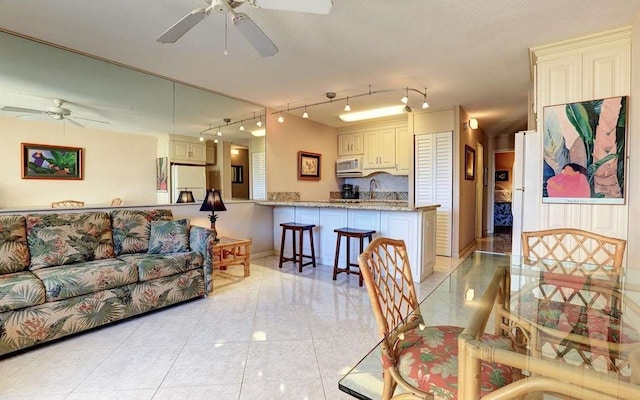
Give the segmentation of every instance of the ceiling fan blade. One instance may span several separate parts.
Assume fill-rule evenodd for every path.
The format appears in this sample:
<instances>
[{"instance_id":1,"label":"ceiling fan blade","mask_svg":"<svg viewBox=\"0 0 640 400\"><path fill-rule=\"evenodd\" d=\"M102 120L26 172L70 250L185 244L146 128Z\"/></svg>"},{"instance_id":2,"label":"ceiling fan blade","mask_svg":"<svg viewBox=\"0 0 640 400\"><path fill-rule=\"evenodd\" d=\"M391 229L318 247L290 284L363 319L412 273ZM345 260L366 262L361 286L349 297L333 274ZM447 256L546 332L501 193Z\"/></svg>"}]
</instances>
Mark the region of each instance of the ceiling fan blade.
<instances>
[{"instance_id":1,"label":"ceiling fan blade","mask_svg":"<svg viewBox=\"0 0 640 400\"><path fill-rule=\"evenodd\" d=\"M329 14L332 7L332 0L303 0L305 1L297 0L249 0L248 2L252 5L259 8L268 9L291 11L322 14Z\"/></svg>"},{"instance_id":2,"label":"ceiling fan blade","mask_svg":"<svg viewBox=\"0 0 640 400\"><path fill-rule=\"evenodd\" d=\"M200 22L208 16L211 8L200 8L192 11L173 25L158 37L155 41L162 43L174 43Z\"/></svg>"},{"instance_id":3,"label":"ceiling fan blade","mask_svg":"<svg viewBox=\"0 0 640 400\"><path fill-rule=\"evenodd\" d=\"M48 117L43 113L31 113L27 114L17 115L16 117L22 120L35 120L48 119Z\"/></svg>"},{"instance_id":4,"label":"ceiling fan blade","mask_svg":"<svg viewBox=\"0 0 640 400\"><path fill-rule=\"evenodd\" d=\"M65 118L63 119L78 127L84 128L84 126L73 119L69 118Z\"/></svg>"},{"instance_id":5,"label":"ceiling fan blade","mask_svg":"<svg viewBox=\"0 0 640 400\"><path fill-rule=\"evenodd\" d=\"M235 13L232 22L246 39L262 57L267 57L272 56L278 52L278 49L275 45L257 25L244 13Z\"/></svg>"},{"instance_id":6,"label":"ceiling fan blade","mask_svg":"<svg viewBox=\"0 0 640 400\"><path fill-rule=\"evenodd\" d=\"M105 124L110 124L110 122L97 120L85 118L79 117L75 117L74 115L73 119L80 120L90 121L93 122ZM68 119L70 118L65 118Z\"/></svg>"},{"instance_id":7,"label":"ceiling fan blade","mask_svg":"<svg viewBox=\"0 0 640 400\"><path fill-rule=\"evenodd\" d=\"M45 112L46 111L33 109L18 107L9 106L5 106L0 109L0 110L4 111L17 112L34 113L41 114Z\"/></svg>"}]
</instances>

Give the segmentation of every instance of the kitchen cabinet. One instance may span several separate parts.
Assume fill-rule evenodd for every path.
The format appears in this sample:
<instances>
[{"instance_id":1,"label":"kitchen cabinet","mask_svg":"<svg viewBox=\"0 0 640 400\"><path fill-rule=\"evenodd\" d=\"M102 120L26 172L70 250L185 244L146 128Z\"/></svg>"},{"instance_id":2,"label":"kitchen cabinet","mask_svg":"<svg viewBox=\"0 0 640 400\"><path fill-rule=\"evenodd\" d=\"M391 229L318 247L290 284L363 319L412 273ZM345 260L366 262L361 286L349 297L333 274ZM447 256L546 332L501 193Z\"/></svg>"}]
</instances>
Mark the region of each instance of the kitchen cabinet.
<instances>
[{"instance_id":1,"label":"kitchen cabinet","mask_svg":"<svg viewBox=\"0 0 640 400\"><path fill-rule=\"evenodd\" d=\"M396 165L396 133L394 128L388 128L379 130L367 131L363 133L363 145L364 149L363 158L363 169L374 169L378 170L391 169L395 169Z\"/></svg>"},{"instance_id":2,"label":"kitchen cabinet","mask_svg":"<svg viewBox=\"0 0 640 400\"><path fill-rule=\"evenodd\" d=\"M172 140L169 147L170 153L170 162L183 162L193 164L206 164L206 145L203 143L199 143L180 140Z\"/></svg>"},{"instance_id":3,"label":"kitchen cabinet","mask_svg":"<svg viewBox=\"0 0 640 400\"><path fill-rule=\"evenodd\" d=\"M363 135L361 131L356 133L342 134L338 136L338 156L342 156L359 155L363 154Z\"/></svg>"},{"instance_id":4,"label":"kitchen cabinet","mask_svg":"<svg viewBox=\"0 0 640 400\"><path fill-rule=\"evenodd\" d=\"M410 167L410 154L412 154L412 145L411 136L407 128L403 127L404 128L396 128L395 130L396 134L395 138L396 161L396 169L395 174L400 175L408 175Z\"/></svg>"},{"instance_id":5,"label":"kitchen cabinet","mask_svg":"<svg viewBox=\"0 0 640 400\"><path fill-rule=\"evenodd\" d=\"M177 163L199 165L205 165L207 162L207 147L204 142L200 142L197 138L193 138L184 136L168 135L158 140L158 157L168 157L170 163Z\"/></svg>"},{"instance_id":6,"label":"kitchen cabinet","mask_svg":"<svg viewBox=\"0 0 640 400\"><path fill-rule=\"evenodd\" d=\"M206 164L209 165L216 165L217 161L217 144L212 142L207 142L206 145L206 152L205 156Z\"/></svg>"}]
</instances>

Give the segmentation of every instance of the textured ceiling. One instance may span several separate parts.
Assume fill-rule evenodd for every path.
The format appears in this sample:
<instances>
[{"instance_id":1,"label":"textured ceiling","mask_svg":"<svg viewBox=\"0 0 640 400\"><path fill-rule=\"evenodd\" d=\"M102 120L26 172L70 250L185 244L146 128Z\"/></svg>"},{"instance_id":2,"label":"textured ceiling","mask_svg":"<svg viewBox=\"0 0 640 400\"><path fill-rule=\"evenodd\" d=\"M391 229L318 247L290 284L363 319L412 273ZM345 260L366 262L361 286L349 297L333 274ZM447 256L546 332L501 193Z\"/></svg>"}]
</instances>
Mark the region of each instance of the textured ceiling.
<instances>
[{"instance_id":1,"label":"textured ceiling","mask_svg":"<svg viewBox=\"0 0 640 400\"><path fill-rule=\"evenodd\" d=\"M67 0L0 1L0 27L200 86L276 109L300 106L325 100L324 93L332 90L340 97L366 92L370 84L374 90L409 87L427 91L431 108L443 108L459 105L480 121L480 127L490 134L507 134L526 126L527 91L529 79L528 48L581 35L630 24L640 11L639 0L447 0L336 0L329 15L319 15L258 9L243 4L239 10L249 15L281 50L271 58L261 58L230 24L228 38L229 56L224 55L224 15L213 13L175 44L159 44L154 39L191 9L206 6L203 0L103 0L99 1ZM341 126L337 116L344 104L309 108L310 118L334 126ZM396 103L402 92L352 100L351 105L354 111L367 105ZM418 108L423 100L416 94L410 95L411 107Z\"/></svg>"}]
</instances>

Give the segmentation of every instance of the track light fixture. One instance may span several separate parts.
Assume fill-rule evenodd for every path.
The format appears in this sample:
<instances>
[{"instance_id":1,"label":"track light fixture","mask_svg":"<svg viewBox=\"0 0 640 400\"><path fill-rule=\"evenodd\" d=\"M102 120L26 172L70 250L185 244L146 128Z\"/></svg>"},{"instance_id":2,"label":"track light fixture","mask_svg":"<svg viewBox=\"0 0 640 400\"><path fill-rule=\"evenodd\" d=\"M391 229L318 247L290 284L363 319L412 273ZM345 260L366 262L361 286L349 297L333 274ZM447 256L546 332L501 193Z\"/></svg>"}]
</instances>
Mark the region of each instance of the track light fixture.
<instances>
[{"instance_id":1,"label":"track light fixture","mask_svg":"<svg viewBox=\"0 0 640 400\"><path fill-rule=\"evenodd\" d=\"M384 108L384 112L378 112L378 109L374 110L366 110L356 112L356 114L363 114L357 120L372 118L376 118L382 116L396 115L402 112L413 112L412 108L408 105L409 99L409 91L417 93L423 97L422 109L429 108L426 97L426 87L423 91L410 87L389 89L377 90L372 90L369 84L368 91L363 93L340 98L336 98L336 92L328 92L325 94L328 100L300 106L296 107L290 108L288 103L286 110L283 109L272 112L272 115L278 114L277 122L284 123L283 113L298 110L304 110L302 117L309 118L308 108L340 101L346 99L346 104L344 108L345 112L351 112L350 99L377 94L396 92L403 91L404 95L401 100L404 106L400 105L392 112L391 109L396 107L388 107ZM347 114L339 116L341 120L348 121Z\"/></svg>"},{"instance_id":2,"label":"track light fixture","mask_svg":"<svg viewBox=\"0 0 640 400\"><path fill-rule=\"evenodd\" d=\"M422 106L422 109L426 109L429 108L429 105L427 101L427 97L426 92L427 94L427 90L425 87L424 94L424 98Z\"/></svg>"},{"instance_id":3,"label":"track light fixture","mask_svg":"<svg viewBox=\"0 0 640 400\"><path fill-rule=\"evenodd\" d=\"M349 97L347 96L346 100L346 104L344 108L345 113L346 112L350 112L351 110L351 108L349 104Z\"/></svg>"},{"instance_id":4,"label":"track light fixture","mask_svg":"<svg viewBox=\"0 0 640 400\"><path fill-rule=\"evenodd\" d=\"M257 120L256 124L258 127L262 127L262 122L261 117L260 115L258 122Z\"/></svg>"},{"instance_id":5,"label":"track light fixture","mask_svg":"<svg viewBox=\"0 0 640 400\"><path fill-rule=\"evenodd\" d=\"M242 121L241 121L239 129L240 131L244 131L245 129L245 128Z\"/></svg>"},{"instance_id":6,"label":"track light fixture","mask_svg":"<svg viewBox=\"0 0 640 400\"><path fill-rule=\"evenodd\" d=\"M217 136L222 136L222 133L220 127L218 127Z\"/></svg>"},{"instance_id":7,"label":"track light fixture","mask_svg":"<svg viewBox=\"0 0 640 400\"><path fill-rule=\"evenodd\" d=\"M407 86L406 91L406 92L405 96L402 97L400 101L404 104L406 105L408 102L408 92L409 90Z\"/></svg>"}]
</instances>

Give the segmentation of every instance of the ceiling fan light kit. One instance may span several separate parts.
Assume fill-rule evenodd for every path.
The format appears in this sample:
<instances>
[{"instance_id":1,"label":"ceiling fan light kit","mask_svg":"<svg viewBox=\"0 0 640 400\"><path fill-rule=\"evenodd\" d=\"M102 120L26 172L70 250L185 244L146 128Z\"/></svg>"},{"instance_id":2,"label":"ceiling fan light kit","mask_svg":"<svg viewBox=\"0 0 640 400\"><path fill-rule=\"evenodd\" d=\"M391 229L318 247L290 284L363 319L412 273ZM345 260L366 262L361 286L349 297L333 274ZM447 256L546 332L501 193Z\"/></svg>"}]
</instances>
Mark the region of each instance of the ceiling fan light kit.
<instances>
[{"instance_id":1,"label":"ceiling fan light kit","mask_svg":"<svg viewBox=\"0 0 640 400\"><path fill-rule=\"evenodd\" d=\"M220 14L231 14L233 24L252 47L263 57L271 57L279 51L277 47L255 22L246 13L237 13L234 9L244 4L248 4L258 9L267 9L322 14L328 14L332 6L332 0L307 0L303 1L295 0L205 0L209 5L205 8L200 8L193 10L160 35L156 40L161 43L174 43L209 15L213 9ZM225 44L225 55L228 54ZM225 37L226 35L226 23L225 25Z\"/></svg>"}]
</instances>

